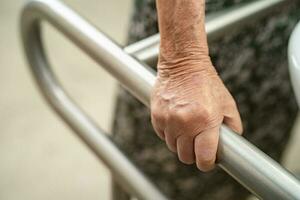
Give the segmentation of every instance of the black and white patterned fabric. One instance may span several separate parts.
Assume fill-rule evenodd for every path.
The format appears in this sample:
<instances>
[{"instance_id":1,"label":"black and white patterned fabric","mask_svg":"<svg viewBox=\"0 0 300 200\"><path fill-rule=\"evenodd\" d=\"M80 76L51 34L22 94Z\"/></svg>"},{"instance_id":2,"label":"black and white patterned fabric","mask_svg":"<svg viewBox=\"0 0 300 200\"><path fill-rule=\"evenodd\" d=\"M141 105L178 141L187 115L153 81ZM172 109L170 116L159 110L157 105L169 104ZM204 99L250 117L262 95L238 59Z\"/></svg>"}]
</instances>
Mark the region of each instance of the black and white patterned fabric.
<instances>
[{"instance_id":1,"label":"black and white patterned fabric","mask_svg":"<svg viewBox=\"0 0 300 200\"><path fill-rule=\"evenodd\" d=\"M294 0L282 9L275 11L266 17L209 44L211 57L218 72L226 85L236 100L242 117L245 137L273 158L279 161L289 137L290 131L297 114L297 106L290 82L287 60L287 47L289 36L300 16L300 1ZM234 180L219 168L209 173L202 173L194 166L188 166L179 162L176 155L170 152L165 145L155 134L151 126L149 110L123 89L120 88L118 97L113 131L114 135L114 140L118 145L128 156L170 199L181 200L207 199L212 200L240 200L249 197L248 191L241 186ZM135 0L135 10L130 27L129 38L129 44L158 32L157 19L154 0ZM252 1L250 0L207 0L206 7L208 13L221 10L232 6ZM124 200L128 197L114 184L114 199Z\"/></svg>"}]
</instances>

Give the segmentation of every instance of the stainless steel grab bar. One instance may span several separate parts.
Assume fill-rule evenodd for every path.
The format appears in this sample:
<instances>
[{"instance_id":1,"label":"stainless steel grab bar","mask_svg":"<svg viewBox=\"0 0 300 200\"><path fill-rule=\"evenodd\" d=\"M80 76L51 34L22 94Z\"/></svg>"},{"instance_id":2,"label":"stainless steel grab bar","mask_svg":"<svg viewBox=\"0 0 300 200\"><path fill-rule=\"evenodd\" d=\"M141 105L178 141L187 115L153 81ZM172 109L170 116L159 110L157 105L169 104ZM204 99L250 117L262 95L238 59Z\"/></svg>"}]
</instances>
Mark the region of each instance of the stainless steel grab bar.
<instances>
[{"instance_id":1,"label":"stainless steel grab bar","mask_svg":"<svg viewBox=\"0 0 300 200\"><path fill-rule=\"evenodd\" d=\"M50 104L58 113L62 118L109 167L121 184L137 197L143 199L166 199L155 188L152 184L143 177L116 148L109 139L104 136L101 131L71 100L65 93L59 84L49 66L42 44L40 32L40 23L42 19L49 22L74 42L79 47L105 68L109 72L125 87L148 107L150 92L155 80L155 74L139 62L127 54L119 47L104 35L74 12L60 2L56 0L49 1L45 0L32 0L24 8L21 17L21 27L23 43L27 58L33 74L42 92ZM259 197L265 199L300 199L300 184L297 179L278 164L242 137L234 133L225 127L221 128L219 148L218 153L219 161L218 165L251 191ZM278 3L282 1L275 0L273 1ZM274 0L263 0L269 2Z\"/></svg>"},{"instance_id":2,"label":"stainless steel grab bar","mask_svg":"<svg viewBox=\"0 0 300 200\"><path fill-rule=\"evenodd\" d=\"M74 12L58 1L52 0L38 0L28 2L23 9L21 17L21 27L23 42L27 58L33 74L39 87L51 106L97 156L100 159L105 163L112 172L112 175L119 184L131 194L140 199L166 200L167 198L141 173L135 167L96 124L72 101L61 87L48 64L41 39L40 19L44 19L56 27L73 40L76 44L80 44L81 48L90 55L99 61L98 55L110 56L104 51L102 52L102 44L109 46L111 42L103 35L86 22ZM110 51L118 50L115 44L111 47ZM80 29L76 29L77 25Z\"/></svg>"}]
</instances>

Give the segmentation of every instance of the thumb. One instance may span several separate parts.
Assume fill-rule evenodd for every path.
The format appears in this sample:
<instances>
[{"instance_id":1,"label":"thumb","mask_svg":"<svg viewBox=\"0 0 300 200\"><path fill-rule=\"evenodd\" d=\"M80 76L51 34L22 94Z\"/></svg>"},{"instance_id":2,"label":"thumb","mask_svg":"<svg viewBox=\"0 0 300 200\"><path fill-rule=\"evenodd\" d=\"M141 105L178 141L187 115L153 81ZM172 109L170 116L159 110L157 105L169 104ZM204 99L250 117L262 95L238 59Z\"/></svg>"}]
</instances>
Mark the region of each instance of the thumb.
<instances>
[{"instance_id":1,"label":"thumb","mask_svg":"<svg viewBox=\"0 0 300 200\"><path fill-rule=\"evenodd\" d=\"M240 116L240 115L236 107L233 110L232 108L230 114L225 115L223 120L224 124L225 124L231 129L235 132L239 134L242 134L243 130L242 122Z\"/></svg>"}]
</instances>

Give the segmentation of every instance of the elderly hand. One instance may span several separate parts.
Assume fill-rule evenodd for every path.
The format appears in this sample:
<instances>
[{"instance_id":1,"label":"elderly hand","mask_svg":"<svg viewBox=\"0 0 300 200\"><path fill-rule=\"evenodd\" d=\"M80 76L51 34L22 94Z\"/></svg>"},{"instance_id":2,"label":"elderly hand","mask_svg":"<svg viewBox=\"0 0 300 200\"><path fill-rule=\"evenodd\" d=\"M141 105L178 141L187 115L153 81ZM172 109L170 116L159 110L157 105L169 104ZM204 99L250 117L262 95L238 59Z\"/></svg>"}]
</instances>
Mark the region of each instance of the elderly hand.
<instances>
[{"instance_id":1,"label":"elderly hand","mask_svg":"<svg viewBox=\"0 0 300 200\"><path fill-rule=\"evenodd\" d=\"M160 40L160 48L158 68L158 75L154 89L151 98L151 113L152 123L155 130L160 137L165 140L167 145L171 151L178 153L178 157L183 163L190 164L196 162L198 168L203 171L208 171L212 169L215 163L219 137L219 130L222 123L224 123L230 128L238 133L242 133L242 126L239 114L234 100L226 88L217 74L210 60L205 27L205 0L156 0L159 22Z\"/></svg>"},{"instance_id":2,"label":"elderly hand","mask_svg":"<svg viewBox=\"0 0 300 200\"><path fill-rule=\"evenodd\" d=\"M174 59L171 63L161 61L158 65L158 75L154 89L151 98L151 113L152 123L155 130L160 138L165 140L167 145L170 150L177 153L179 158L183 163L190 164L196 162L198 168L203 171L208 171L212 169L215 163L219 137L219 130L222 122L237 133L242 133L242 126L240 117L234 100L217 74L211 62L209 57L196 59L187 58Z\"/></svg>"}]
</instances>

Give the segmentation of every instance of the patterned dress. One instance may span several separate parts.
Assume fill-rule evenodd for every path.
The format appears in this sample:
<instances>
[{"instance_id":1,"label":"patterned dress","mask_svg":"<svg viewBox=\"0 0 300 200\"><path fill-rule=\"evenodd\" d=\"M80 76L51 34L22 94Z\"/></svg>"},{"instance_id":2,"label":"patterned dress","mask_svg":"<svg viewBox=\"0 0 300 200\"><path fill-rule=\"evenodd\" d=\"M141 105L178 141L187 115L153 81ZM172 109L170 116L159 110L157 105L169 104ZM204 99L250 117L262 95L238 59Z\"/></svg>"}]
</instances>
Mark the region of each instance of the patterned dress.
<instances>
[{"instance_id":1,"label":"patterned dress","mask_svg":"<svg viewBox=\"0 0 300 200\"><path fill-rule=\"evenodd\" d=\"M290 132L297 114L297 106L290 82L287 60L287 49L288 39L296 23L300 18L300 1L292 0L288 5L260 20L209 44L211 57L216 68L222 79L237 102L244 126L244 136L266 153L276 160L280 160L282 153L289 138ZM118 145L138 167L142 171L171 199L180 200L206 199L211 200L238 200L249 197L249 192L237 183L234 179L218 168L208 173L202 173L194 166L189 166L179 162L177 156L169 151L164 143L157 137L152 128L150 120L149 110L127 92L120 88L115 115L114 128L114 140ZM158 32L157 17L155 7L155 0L135 0L135 10L130 28L129 44ZM218 11L232 6L251 1L252 0L206 0L207 13ZM115 200L124 200L129 197L114 183L113 195Z\"/></svg>"}]
</instances>

